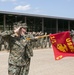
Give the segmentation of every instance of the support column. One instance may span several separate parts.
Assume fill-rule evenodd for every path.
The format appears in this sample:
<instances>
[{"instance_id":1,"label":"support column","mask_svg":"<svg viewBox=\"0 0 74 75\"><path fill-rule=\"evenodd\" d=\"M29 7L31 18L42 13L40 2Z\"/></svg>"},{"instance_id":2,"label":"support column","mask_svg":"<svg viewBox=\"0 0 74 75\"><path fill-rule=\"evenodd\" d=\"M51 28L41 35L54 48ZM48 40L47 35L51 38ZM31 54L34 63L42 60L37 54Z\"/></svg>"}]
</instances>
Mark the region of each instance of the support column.
<instances>
[{"instance_id":1,"label":"support column","mask_svg":"<svg viewBox=\"0 0 74 75\"><path fill-rule=\"evenodd\" d=\"M70 32L70 21L68 21L68 29Z\"/></svg>"},{"instance_id":2,"label":"support column","mask_svg":"<svg viewBox=\"0 0 74 75\"><path fill-rule=\"evenodd\" d=\"M27 23L27 17L25 15L25 23Z\"/></svg>"},{"instance_id":3,"label":"support column","mask_svg":"<svg viewBox=\"0 0 74 75\"><path fill-rule=\"evenodd\" d=\"M35 18L34 19L34 32L36 29Z\"/></svg>"},{"instance_id":4,"label":"support column","mask_svg":"<svg viewBox=\"0 0 74 75\"><path fill-rule=\"evenodd\" d=\"M4 18L3 25L5 31L6 29L6 15L4 15L3 20Z\"/></svg>"},{"instance_id":5,"label":"support column","mask_svg":"<svg viewBox=\"0 0 74 75\"><path fill-rule=\"evenodd\" d=\"M17 22L17 16L15 16L15 22Z\"/></svg>"},{"instance_id":6,"label":"support column","mask_svg":"<svg viewBox=\"0 0 74 75\"><path fill-rule=\"evenodd\" d=\"M42 18L42 31L44 34L44 18Z\"/></svg>"},{"instance_id":7,"label":"support column","mask_svg":"<svg viewBox=\"0 0 74 75\"><path fill-rule=\"evenodd\" d=\"M58 19L56 19L56 34L58 31Z\"/></svg>"}]
</instances>

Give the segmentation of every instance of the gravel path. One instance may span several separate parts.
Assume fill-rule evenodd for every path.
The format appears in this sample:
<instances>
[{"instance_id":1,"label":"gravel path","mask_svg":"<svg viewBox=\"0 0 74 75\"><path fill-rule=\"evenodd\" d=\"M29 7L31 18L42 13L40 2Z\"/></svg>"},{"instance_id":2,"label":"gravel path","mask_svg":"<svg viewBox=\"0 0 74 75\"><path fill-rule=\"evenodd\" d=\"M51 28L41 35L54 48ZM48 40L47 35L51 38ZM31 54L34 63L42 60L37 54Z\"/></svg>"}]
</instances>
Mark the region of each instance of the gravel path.
<instances>
[{"instance_id":1,"label":"gravel path","mask_svg":"<svg viewBox=\"0 0 74 75\"><path fill-rule=\"evenodd\" d=\"M66 57L60 60L56 61L54 58L53 50L51 49L41 49L37 50L34 50L34 56L32 58L31 62L29 75L74 75L74 57ZM8 55L9 53L5 51L1 51L0 54L0 75L8 75L7 72L8 68L7 70L8 66Z\"/></svg>"}]
</instances>

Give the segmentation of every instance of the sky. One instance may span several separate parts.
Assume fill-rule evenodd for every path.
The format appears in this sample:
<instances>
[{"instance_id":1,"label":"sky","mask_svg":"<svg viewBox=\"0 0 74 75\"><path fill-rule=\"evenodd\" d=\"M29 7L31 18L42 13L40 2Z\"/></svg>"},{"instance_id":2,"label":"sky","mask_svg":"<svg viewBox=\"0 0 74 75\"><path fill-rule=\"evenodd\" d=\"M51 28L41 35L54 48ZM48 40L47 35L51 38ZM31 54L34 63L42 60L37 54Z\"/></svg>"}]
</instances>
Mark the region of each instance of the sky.
<instances>
[{"instance_id":1,"label":"sky","mask_svg":"<svg viewBox=\"0 0 74 75\"><path fill-rule=\"evenodd\" d=\"M54 16L57 17L55 16L59 17L74 18L74 0L0 0L0 11L16 12L23 13L34 14L41 15Z\"/></svg>"}]
</instances>

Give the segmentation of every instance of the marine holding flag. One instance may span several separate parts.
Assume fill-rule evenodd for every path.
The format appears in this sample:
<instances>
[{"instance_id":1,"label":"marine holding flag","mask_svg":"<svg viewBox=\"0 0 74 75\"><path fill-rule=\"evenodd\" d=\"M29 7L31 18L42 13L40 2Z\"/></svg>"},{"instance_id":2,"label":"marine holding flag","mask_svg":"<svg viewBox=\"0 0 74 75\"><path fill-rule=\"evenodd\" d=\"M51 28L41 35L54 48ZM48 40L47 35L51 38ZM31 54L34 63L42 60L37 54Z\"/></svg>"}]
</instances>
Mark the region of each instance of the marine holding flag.
<instances>
[{"instance_id":1,"label":"marine holding flag","mask_svg":"<svg viewBox=\"0 0 74 75\"><path fill-rule=\"evenodd\" d=\"M63 32L62 32L54 34L50 34L50 38L52 45L54 51L55 59L58 60L66 56L74 56L74 45L72 39L70 35L70 31L65 31Z\"/></svg>"},{"instance_id":2,"label":"marine holding flag","mask_svg":"<svg viewBox=\"0 0 74 75\"><path fill-rule=\"evenodd\" d=\"M17 23L18 24L14 25L14 30L10 31L5 31L1 33L1 36L5 39L3 40L5 40L9 43L10 51L8 62L9 65L8 70L8 75L28 75L29 71L30 64L31 58L33 55L32 47L30 43L31 40L26 40L27 37L30 37L32 40L36 38L32 37L29 36L31 35L27 35L26 32L27 27L25 23L19 23L21 22ZM9 39L7 40L4 38L6 38L9 37Z\"/></svg>"}]
</instances>

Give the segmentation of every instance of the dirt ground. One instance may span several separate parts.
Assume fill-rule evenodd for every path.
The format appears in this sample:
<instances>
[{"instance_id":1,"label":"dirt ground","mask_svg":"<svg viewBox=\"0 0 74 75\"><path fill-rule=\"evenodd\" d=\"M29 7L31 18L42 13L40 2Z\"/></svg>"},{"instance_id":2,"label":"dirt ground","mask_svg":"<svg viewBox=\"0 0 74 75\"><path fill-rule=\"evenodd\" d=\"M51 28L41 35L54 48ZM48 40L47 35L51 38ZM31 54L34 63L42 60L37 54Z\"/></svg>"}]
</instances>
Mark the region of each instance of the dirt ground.
<instances>
[{"instance_id":1,"label":"dirt ground","mask_svg":"<svg viewBox=\"0 0 74 75\"><path fill-rule=\"evenodd\" d=\"M32 58L31 62L29 75L74 75L74 57L66 57L60 60L56 61L54 58L54 56L52 48L47 48L49 49L44 49L34 50L34 56ZM0 75L8 75L8 71L7 73L8 69L8 57L9 53L6 51L1 51L0 54Z\"/></svg>"}]
</instances>

